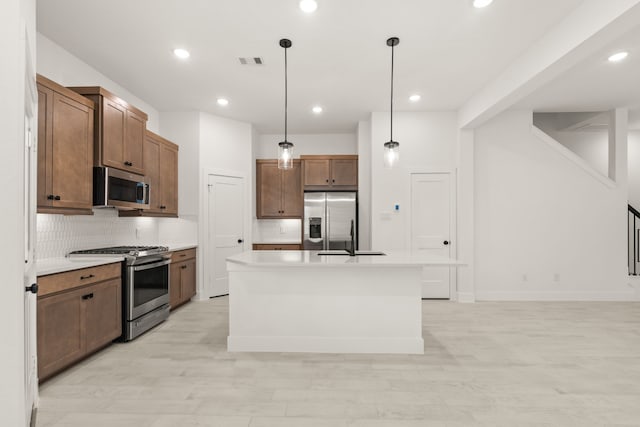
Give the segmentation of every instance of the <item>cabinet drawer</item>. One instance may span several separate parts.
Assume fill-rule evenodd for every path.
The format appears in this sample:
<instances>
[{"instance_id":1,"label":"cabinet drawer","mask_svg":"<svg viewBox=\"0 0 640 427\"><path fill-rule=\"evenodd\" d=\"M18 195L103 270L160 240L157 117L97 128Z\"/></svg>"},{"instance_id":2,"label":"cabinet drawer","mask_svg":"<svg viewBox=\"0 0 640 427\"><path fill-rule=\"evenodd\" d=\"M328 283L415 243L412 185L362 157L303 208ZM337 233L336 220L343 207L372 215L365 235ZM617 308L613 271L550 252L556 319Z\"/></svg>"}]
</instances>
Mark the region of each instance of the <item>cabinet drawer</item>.
<instances>
[{"instance_id":1,"label":"cabinet drawer","mask_svg":"<svg viewBox=\"0 0 640 427\"><path fill-rule=\"evenodd\" d=\"M302 249L300 244L253 244L253 250L300 250Z\"/></svg>"},{"instance_id":2,"label":"cabinet drawer","mask_svg":"<svg viewBox=\"0 0 640 427\"><path fill-rule=\"evenodd\" d=\"M188 249L184 250L176 251L172 253L172 257L171 259L172 263L183 261L187 259L191 259L196 257L196 248L191 248L193 249Z\"/></svg>"},{"instance_id":3,"label":"cabinet drawer","mask_svg":"<svg viewBox=\"0 0 640 427\"><path fill-rule=\"evenodd\" d=\"M109 279L121 277L121 262L71 271L67 272L38 277L38 284L39 288L38 295L40 297L59 292L103 281Z\"/></svg>"}]
</instances>

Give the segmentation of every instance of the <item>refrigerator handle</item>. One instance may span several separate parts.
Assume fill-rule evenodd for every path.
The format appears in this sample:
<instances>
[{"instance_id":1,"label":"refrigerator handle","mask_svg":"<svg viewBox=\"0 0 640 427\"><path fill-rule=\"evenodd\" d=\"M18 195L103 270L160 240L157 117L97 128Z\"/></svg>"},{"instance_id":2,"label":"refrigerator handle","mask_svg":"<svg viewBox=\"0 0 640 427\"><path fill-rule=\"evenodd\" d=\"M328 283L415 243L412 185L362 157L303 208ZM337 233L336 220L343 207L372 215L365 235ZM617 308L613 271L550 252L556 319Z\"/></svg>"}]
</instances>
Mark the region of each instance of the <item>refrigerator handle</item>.
<instances>
[{"instance_id":1,"label":"refrigerator handle","mask_svg":"<svg viewBox=\"0 0 640 427\"><path fill-rule=\"evenodd\" d=\"M326 213L325 217L326 227L325 237L323 241L323 246L324 250L329 250L329 244L331 236L330 231L330 208L327 203L326 208Z\"/></svg>"}]
</instances>

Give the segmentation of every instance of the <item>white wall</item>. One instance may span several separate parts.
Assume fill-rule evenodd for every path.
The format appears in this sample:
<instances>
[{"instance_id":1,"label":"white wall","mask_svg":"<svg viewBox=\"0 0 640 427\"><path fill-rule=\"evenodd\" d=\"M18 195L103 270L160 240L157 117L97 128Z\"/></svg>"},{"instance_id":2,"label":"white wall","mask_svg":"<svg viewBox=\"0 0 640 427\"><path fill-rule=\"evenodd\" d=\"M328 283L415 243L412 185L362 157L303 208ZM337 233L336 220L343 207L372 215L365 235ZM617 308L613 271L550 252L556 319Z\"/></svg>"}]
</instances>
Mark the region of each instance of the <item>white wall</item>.
<instances>
[{"instance_id":1,"label":"white wall","mask_svg":"<svg viewBox=\"0 0 640 427\"><path fill-rule=\"evenodd\" d=\"M199 185L200 179L199 175L200 167L200 112L161 112L160 117L160 135L179 145L179 171L178 184L179 198L178 202L179 210L178 216L197 221L199 210Z\"/></svg>"},{"instance_id":2,"label":"white wall","mask_svg":"<svg viewBox=\"0 0 640 427\"><path fill-rule=\"evenodd\" d=\"M503 114L475 130L475 286L477 299L493 300L498 299L629 299L631 289L626 284L626 210L627 186L623 179L615 189L608 187L531 133L532 115L531 111L511 111Z\"/></svg>"},{"instance_id":3,"label":"white wall","mask_svg":"<svg viewBox=\"0 0 640 427\"><path fill-rule=\"evenodd\" d=\"M628 163L629 191L628 196L629 204L640 211L640 131L631 131L628 136Z\"/></svg>"},{"instance_id":4,"label":"white wall","mask_svg":"<svg viewBox=\"0 0 640 427\"><path fill-rule=\"evenodd\" d=\"M294 144L294 157L298 159L300 155L346 154L357 154L357 135L355 132L344 134L298 134L288 135L287 139ZM255 159L276 159L278 155L278 142L283 141L285 135L281 134L260 134L254 148Z\"/></svg>"},{"instance_id":5,"label":"white wall","mask_svg":"<svg viewBox=\"0 0 640 427\"><path fill-rule=\"evenodd\" d=\"M37 37L37 72L50 79L64 86L102 86L127 102L148 114L149 118L147 128L152 131L158 133L159 129L159 112L149 104L136 96L131 92L106 76L85 62L81 60L47 37L38 32Z\"/></svg>"},{"instance_id":6,"label":"white wall","mask_svg":"<svg viewBox=\"0 0 640 427\"><path fill-rule=\"evenodd\" d=\"M372 150L371 141L371 120L358 122L357 140L358 144L358 211L359 215L358 222L358 244L360 250L371 250L371 154Z\"/></svg>"},{"instance_id":7,"label":"white wall","mask_svg":"<svg viewBox=\"0 0 640 427\"><path fill-rule=\"evenodd\" d=\"M418 113L394 113L394 140L400 142L400 163L398 167L386 170L383 165L383 143L389 140L389 113L373 113L371 119L372 123L371 140L371 245L374 250L410 249L410 174L418 172L451 172L454 179L456 164L456 148L458 137L457 114L453 112L422 112ZM393 208L395 204L400 204L400 212L394 212Z\"/></svg>"},{"instance_id":8,"label":"white wall","mask_svg":"<svg viewBox=\"0 0 640 427\"><path fill-rule=\"evenodd\" d=\"M25 71L31 80L35 79L35 73L27 68L27 61L35 66L35 0L3 0L0 4L0 47L3 57L0 73L0 91L2 98L0 105L0 144L4 152L0 159L0 178L3 183L3 208L0 214L0 233L2 240L0 247L0 263L3 279L0 288L0 299L2 306L0 313L0 376L2 383L0 387L0 415L3 426L26 426L25 417L27 410L25 403L25 374L24 283L25 269L24 246L24 164L24 126L25 106L33 102L25 100ZM30 50L31 57L27 59L26 48ZM25 29L29 37L25 39Z\"/></svg>"}]
</instances>

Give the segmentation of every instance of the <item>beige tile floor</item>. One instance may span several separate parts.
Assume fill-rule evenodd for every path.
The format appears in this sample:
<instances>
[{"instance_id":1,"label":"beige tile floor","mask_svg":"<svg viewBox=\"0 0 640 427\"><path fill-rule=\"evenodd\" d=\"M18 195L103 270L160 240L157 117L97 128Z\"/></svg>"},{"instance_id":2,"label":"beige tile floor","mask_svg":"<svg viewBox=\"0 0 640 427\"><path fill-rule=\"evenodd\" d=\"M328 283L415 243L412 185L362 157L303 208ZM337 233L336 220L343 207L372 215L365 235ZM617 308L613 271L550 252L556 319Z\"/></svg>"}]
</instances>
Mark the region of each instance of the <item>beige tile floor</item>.
<instances>
[{"instance_id":1,"label":"beige tile floor","mask_svg":"<svg viewBox=\"0 0 640 427\"><path fill-rule=\"evenodd\" d=\"M189 427L193 426L266 427L294 427L533 426L640 426L640 303L492 303L460 304L441 301L423 301L424 355L372 355L227 353L225 344L228 328L227 297L191 303L173 313L169 321L134 342L114 345L42 385L38 427Z\"/></svg>"}]
</instances>

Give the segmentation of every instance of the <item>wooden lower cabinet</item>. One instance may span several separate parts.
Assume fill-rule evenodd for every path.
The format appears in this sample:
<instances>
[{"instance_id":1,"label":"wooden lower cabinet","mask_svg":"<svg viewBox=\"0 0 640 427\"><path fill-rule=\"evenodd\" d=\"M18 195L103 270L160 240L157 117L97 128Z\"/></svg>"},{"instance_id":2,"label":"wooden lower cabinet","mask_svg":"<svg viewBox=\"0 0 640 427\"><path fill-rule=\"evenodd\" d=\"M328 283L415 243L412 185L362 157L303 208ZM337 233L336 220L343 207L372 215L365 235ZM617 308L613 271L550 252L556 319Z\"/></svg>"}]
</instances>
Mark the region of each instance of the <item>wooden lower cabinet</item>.
<instances>
[{"instance_id":1,"label":"wooden lower cabinet","mask_svg":"<svg viewBox=\"0 0 640 427\"><path fill-rule=\"evenodd\" d=\"M196 295L196 249L186 249L188 250L177 251L172 254L172 263L170 266L170 305L172 310L189 301L192 297Z\"/></svg>"},{"instance_id":2,"label":"wooden lower cabinet","mask_svg":"<svg viewBox=\"0 0 640 427\"><path fill-rule=\"evenodd\" d=\"M253 250L302 250L302 245L298 244L253 244Z\"/></svg>"},{"instance_id":3,"label":"wooden lower cabinet","mask_svg":"<svg viewBox=\"0 0 640 427\"><path fill-rule=\"evenodd\" d=\"M70 365L75 361L80 359L86 354L85 347L84 301L81 297L87 293L82 289L39 299L37 303L37 325L38 373L40 380L46 379L56 372Z\"/></svg>"},{"instance_id":4,"label":"wooden lower cabinet","mask_svg":"<svg viewBox=\"0 0 640 427\"><path fill-rule=\"evenodd\" d=\"M86 301L86 351L91 353L122 334L122 324L121 283L120 279L114 279L109 281L92 286L90 290L91 298Z\"/></svg>"},{"instance_id":5,"label":"wooden lower cabinet","mask_svg":"<svg viewBox=\"0 0 640 427\"><path fill-rule=\"evenodd\" d=\"M43 292L37 301L37 327L38 373L40 381L46 380L58 372L108 344L121 335L122 331L121 291L122 287L119 264L111 265L39 277L38 282ZM92 273L96 281L87 284L74 282L73 276L89 277ZM60 286L65 282L70 285L66 288ZM102 280L109 272L112 277Z\"/></svg>"}]
</instances>

